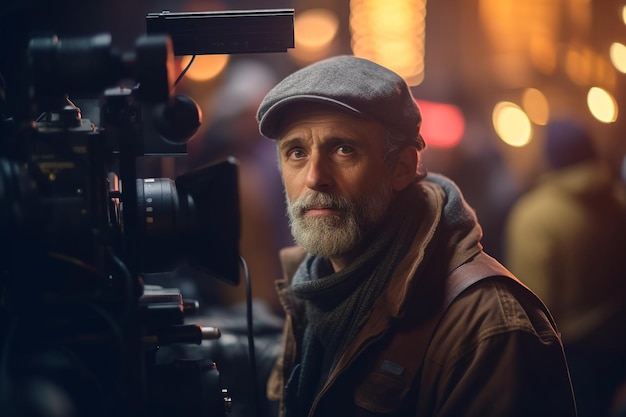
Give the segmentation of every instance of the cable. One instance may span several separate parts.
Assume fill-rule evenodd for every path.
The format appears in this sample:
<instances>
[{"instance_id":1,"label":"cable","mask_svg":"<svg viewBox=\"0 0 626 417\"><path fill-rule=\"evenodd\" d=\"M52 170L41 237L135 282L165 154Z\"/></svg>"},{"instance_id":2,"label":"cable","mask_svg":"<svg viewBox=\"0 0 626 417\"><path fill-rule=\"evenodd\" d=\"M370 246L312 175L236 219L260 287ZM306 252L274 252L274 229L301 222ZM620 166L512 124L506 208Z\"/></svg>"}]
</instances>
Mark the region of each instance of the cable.
<instances>
[{"instance_id":1,"label":"cable","mask_svg":"<svg viewBox=\"0 0 626 417\"><path fill-rule=\"evenodd\" d=\"M186 66L182 71L174 83L174 87L175 86L179 83L191 66L195 59L196 55L192 55L192 56L189 62Z\"/></svg>"},{"instance_id":2,"label":"cable","mask_svg":"<svg viewBox=\"0 0 626 417\"><path fill-rule=\"evenodd\" d=\"M259 391L257 386L258 382L256 359L254 337L253 317L252 312L253 308L252 303L252 297L251 282L247 265L244 259L240 255L240 262L243 272L246 285L246 315L247 327L248 347L248 351L250 362L250 366L251 378L253 382L253 387L255 406L257 413L261 410L261 402L259 396Z\"/></svg>"}]
</instances>

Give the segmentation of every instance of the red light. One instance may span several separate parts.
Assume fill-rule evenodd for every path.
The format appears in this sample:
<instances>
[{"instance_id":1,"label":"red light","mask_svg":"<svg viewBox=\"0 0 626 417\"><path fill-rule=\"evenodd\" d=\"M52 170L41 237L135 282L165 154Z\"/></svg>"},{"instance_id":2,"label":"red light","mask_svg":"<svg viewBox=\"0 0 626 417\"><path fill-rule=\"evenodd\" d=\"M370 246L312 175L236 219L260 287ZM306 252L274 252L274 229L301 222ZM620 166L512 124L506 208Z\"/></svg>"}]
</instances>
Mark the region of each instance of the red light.
<instances>
[{"instance_id":1,"label":"red light","mask_svg":"<svg viewBox=\"0 0 626 417\"><path fill-rule=\"evenodd\" d=\"M438 103L429 101L417 100L416 101L422 113L422 119L421 134L429 147L446 148L451 148L455 146L459 143L463 136L465 128L465 121L461 110L456 106L450 104Z\"/></svg>"}]
</instances>

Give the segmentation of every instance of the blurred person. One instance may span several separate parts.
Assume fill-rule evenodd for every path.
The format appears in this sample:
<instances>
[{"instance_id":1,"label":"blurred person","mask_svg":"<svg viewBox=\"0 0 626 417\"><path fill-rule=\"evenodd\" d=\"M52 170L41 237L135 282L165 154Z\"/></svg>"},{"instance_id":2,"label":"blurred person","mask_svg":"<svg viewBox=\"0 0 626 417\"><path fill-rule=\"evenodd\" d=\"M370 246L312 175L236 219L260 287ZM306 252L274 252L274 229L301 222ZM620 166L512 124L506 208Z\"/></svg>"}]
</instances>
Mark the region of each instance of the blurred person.
<instances>
[{"instance_id":1,"label":"blurred person","mask_svg":"<svg viewBox=\"0 0 626 417\"><path fill-rule=\"evenodd\" d=\"M395 73L371 61L351 56L339 56L315 63L286 77L266 95L257 112L260 133L276 141L291 230L297 245L281 250L285 277L276 283L286 314L282 351L268 384L268 396L280 401L280 416L319 416L400 415L423 416L576 416L576 411L565 357L558 332L545 305L500 264L481 250L482 228L456 185L445 176L426 172L420 162L425 143L420 134L421 114L406 82Z\"/></svg>"},{"instance_id":2,"label":"blurred person","mask_svg":"<svg viewBox=\"0 0 626 417\"><path fill-rule=\"evenodd\" d=\"M552 121L546 128L545 154L549 169L534 187L517 201L510 213L506 230L506 266L542 298L550 309L560 329L569 364L580 417L601 417L608 415L610 404L618 383L626 377L626 269L623 264L626 246L626 205L624 184L619 175L619 169L600 156L587 129L575 120Z\"/></svg>"},{"instance_id":3,"label":"blurred person","mask_svg":"<svg viewBox=\"0 0 626 417\"><path fill-rule=\"evenodd\" d=\"M462 189L466 200L475 211L483 231L481 242L485 251L498 260L502 262L504 254L504 240L502 232L511 206L519 196L520 188L516 180L512 177L510 169L506 161L489 136L482 129L468 128L466 136L469 140L461 142L457 146L447 149L437 149L432 146L424 156L424 161L431 167L436 167L437 172L445 175L456 183L458 187Z\"/></svg>"}]
</instances>

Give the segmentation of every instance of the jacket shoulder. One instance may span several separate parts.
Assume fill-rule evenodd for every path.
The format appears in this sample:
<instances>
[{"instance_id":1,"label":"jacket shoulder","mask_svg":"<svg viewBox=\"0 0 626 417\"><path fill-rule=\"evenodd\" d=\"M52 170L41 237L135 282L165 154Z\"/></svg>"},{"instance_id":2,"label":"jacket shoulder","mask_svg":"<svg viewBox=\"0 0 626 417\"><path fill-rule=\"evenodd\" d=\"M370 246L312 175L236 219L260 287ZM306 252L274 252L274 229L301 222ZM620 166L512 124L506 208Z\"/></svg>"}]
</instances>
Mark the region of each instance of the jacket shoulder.
<instances>
[{"instance_id":1,"label":"jacket shoulder","mask_svg":"<svg viewBox=\"0 0 626 417\"><path fill-rule=\"evenodd\" d=\"M462 293L450 307L441 320L425 356L421 378L420 403L432 406L443 401L441 407L459 412L467 416L504 415L514 416L529 415L543 416L552 415L574 416L575 409L567 365L560 336L541 300L514 280L502 277L494 277L482 280ZM480 396L474 395L480 386Z\"/></svg>"},{"instance_id":2,"label":"jacket shoulder","mask_svg":"<svg viewBox=\"0 0 626 417\"><path fill-rule=\"evenodd\" d=\"M560 340L558 332L549 311L538 297L520 282L504 276L493 276L484 279L473 285L458 296L441 319L437 331L443 333L459 331L467 335L461 339L468 342L481 340L494 334L522 331L529 332L541 338L546 337Z\"/></svg>"}]
</instances>

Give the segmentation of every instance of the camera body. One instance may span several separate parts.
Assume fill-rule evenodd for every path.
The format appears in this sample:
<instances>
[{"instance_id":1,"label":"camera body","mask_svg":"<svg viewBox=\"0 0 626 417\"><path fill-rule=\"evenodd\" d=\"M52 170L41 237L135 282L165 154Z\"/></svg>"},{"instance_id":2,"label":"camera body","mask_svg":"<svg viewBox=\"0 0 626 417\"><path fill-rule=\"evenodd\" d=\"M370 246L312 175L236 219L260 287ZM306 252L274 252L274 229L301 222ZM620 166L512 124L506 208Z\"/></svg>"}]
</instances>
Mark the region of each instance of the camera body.
<instances>
[{"instance_id":1,"label":"camera body","mask_svg":"<svg viewBox=\"0 0 626 417\"><path fill-rule=\"evenodd\" d=\"M231 401L221 384L217 367L210 359L177 358L161 364L158 354L160 347L175 344L199 345L205 340L221 337L219 329L186 323L186 316L198 306L184 299L179 290L145 285L143 278L146 273L172 271L181 266L190 267L209 279L218 278L236 286L239 282L239 211L237 161L229 158L186 173L176 178L137 178L137 159L143 155L158 156L185 153L185 144L199 127L201 115L193 100L181 95L172 96L174 46L171 40L181 36L162 27L138 39L133 53L120 54L112 48L109 34L61 40L54 36L31 39L28 54L30 120L16 120L5 114L0 122L0 233L10 245L0 255L0 413L7 416L94 416L227 415ZM210 22L197 25L200 20L224 18L222 14L210 13L195 22L196 27L211 26ZM241 26L250 13L262 17L271 11L241 12ZM278 15L292 17L293 12L281 10ZM240 14L228 12L230 19Z\"/></svg>"}]
</instances>

